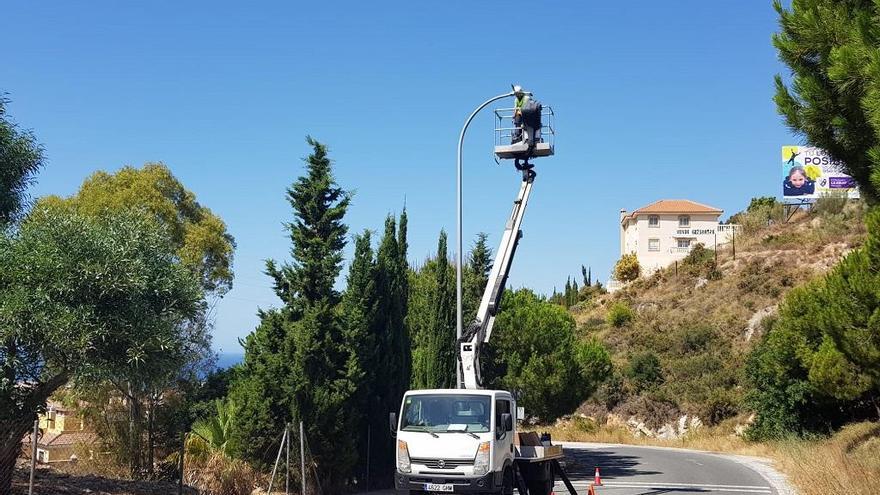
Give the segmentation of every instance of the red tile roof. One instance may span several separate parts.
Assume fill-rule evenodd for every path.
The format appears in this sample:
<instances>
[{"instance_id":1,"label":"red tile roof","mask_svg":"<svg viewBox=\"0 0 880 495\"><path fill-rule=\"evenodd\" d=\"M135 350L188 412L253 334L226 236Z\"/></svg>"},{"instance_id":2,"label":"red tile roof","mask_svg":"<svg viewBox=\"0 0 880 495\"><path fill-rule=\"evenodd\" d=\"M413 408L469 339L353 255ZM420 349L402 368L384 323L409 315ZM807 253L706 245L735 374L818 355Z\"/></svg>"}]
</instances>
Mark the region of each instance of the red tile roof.
<instances>
[{"instance_id":1,"label":"red tile roof","mask_svg":"<svg viewBox=\"0 0 880 495\"><path fill-rule=\"evenodd\" d=\"M73 432L51 433L45 433L40 437L38 437L38 446L42 447L65 446L80 444L89 444L97 442L97 436L94 432L80 431ZM25 443L30 443L32 434L25 437L22 442Z\"/></svg>"},{"instance_id":2,"label":"red tile roof","mask_svg":"<svg viewBox=\"0 0 880 495\"><path fill-rule=\"evenodd\" d=\"M659 200L636 210L632 213L722 213L723 210L689 200L675 199L673 200Z\"/></svg>"},{"instance_id":3,"label":"red tile roof","mask_svg":"<svg viewBox=\"0 0 880 495\"><path fill-rule=\"evenodd\" d=\"M659 200L635 210L624 217L624 221L634 217L640 214L669 213L698 214L700 213L715 214L722 214L723 210L689 200L679 199L666 199Z\"/></svg>"}]
</instances>

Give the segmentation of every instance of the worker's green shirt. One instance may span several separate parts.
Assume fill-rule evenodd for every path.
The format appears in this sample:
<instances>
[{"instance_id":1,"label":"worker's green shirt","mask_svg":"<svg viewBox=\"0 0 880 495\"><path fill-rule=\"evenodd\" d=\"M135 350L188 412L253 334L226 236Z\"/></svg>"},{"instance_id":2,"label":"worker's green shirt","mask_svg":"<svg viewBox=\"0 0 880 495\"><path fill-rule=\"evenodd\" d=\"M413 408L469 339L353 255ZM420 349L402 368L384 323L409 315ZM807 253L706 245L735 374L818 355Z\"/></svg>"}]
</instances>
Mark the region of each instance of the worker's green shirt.
<instances>
[{"instance_id":1,"label":"worker's green shirt","mask_svg":"<svg viewBox=\"0 0 880 495\"><path fill-rule=\"evenodd\" d=\"M528 95L523 94L522 96L517 96L515 100L515 108L520 111L523 107L528 98Z\"/></svg>"}]
</instances>

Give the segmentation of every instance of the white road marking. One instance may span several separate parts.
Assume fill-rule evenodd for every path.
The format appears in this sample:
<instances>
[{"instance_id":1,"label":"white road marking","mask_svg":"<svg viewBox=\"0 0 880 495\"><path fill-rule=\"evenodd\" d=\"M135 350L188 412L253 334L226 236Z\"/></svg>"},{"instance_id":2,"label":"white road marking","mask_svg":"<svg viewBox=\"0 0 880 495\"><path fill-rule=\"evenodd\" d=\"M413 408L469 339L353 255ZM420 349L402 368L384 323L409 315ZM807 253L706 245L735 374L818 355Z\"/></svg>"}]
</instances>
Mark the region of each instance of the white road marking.
<instances>
[{"instance_id":1,"label":"white road marking","mask_svg":"<svg viewBox=\"0 0 880 495\"><path fill-rule=\"evenodd\" d=\"M599 491L603 486L610 489L617 488L647 488L670 489L677 489L686 490L695 488L704 490L710 492L734 492L745 493L768 494L773 493L770 487L751 485L729 485L707 484L692 483L648 482L620 482L608 481L596 487ZM592 483L585 481L572 481L572 485L577 488L584 487L588 487ZM563 486L560 482L556 486Z\"/></svg>"}]
</instances>

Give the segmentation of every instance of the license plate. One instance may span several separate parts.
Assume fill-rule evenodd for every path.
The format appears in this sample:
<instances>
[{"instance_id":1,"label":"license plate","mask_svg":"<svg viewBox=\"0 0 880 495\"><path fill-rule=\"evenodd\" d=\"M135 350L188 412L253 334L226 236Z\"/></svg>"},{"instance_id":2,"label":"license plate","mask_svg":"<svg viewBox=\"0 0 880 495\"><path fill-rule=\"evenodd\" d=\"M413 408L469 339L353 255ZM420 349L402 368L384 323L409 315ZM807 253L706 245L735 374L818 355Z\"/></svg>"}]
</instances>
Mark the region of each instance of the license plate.
<instances>
[{"instance_id":1,"label":"license plate","mask_svg":"<svg viewBox=\"0 0 880 495\"><path fill-rule=\"evenodd\" d=\"M453 492L455 487L451 484L439 484L425 483L425 491L446 492Z\"/></svg>"}]
</instances>

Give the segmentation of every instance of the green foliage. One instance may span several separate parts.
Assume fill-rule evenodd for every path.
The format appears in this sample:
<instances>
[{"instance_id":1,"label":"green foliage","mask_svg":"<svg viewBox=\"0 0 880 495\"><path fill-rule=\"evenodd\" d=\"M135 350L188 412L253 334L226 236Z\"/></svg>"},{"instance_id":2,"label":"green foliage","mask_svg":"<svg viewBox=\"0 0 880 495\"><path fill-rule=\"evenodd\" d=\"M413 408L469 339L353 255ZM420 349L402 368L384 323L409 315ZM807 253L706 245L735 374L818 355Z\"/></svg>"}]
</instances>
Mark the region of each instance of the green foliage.
<instances>
[{"instance_id":1,"label":"green foliage","mask_svg":"<svg viewBox=\"0 0 880 495\"><path fill-rule=\"evenodd\" d=\"M60 208L34 208L16 231L4 234L0 241L0 377L0 431L12 433L0 440L0 456L19 448L21 418L31 418L44 407L48 396L71 379L88 380L133 375L154 376L155 370L179 366L186 356L188 341L184 322L199 313L202 296L197 280L178 262L166 233L155 221L136 214L122 214L93 218ZM0 468L0 484L6 479L8 466Z\"/></svg>"},{"instance_id":2,"label":"green foliage","mask_svg":"<svg viewBox=\"0 0 880 495\"><path fill-rule=\"evenodd\" d=\"M0 94L0 225L8 225L17 220L27 204L26 190L34 180L34 176L43 165L43 148L36 140L32 133L28 131L21 131L15 123L10 120L6 112L6 105L10 102Z\"/></svg>"},{"instance_id":3,"label":"green foliage","mask_svg":"<svg viewBox=\"0 0 880 495\"><path fill-rule=\"evenodd\" d=\"M635 253L629 253L621 256L621 257L615 265L613 272L615 279L622 282L628 282L636 280L642 271Z\"/></svg>"},{"instance_id":4,"label":"green foliage","mask_svg":"<svg viewBox=\"0 0 880 495\"><path fill-rule=\"evenodd\" d=\"M823 216L837 215L842 214L849 200L846 193L841 193L835 192L830 194L825 194L818 198L813 206L813 212Z\"/></svg>"},{"instance_id":5,"label":"green foliage","mask_svg":"<svg viewBox=\"0 0 880 495\"><path fill-rule=\"evenodd\" d=\"M663 373L659 359L653 352L642 352L631 357L627 371L628 376L632 381L638 391L654 388L664 381Z\"/></svg>"},{"instance_id":6,"label":"green foliage","mask_svg":"<svg viewBox=\"0 0 880 495\"><path fill-rule=\"evenodd\" d=\"M757 437L780 437L788 434L827 430L849 420L861 418L870 413L880 414L880 343L878 326L880 315L880 209L868 213L868 238L863 248L851 253L827 275L804 286L793 289L780 307L779 316L767 335L751 354L747 371L752 389L748 399L759 415L751 434Z\"/></svg>"},{"instance_id":7,"label":"green foliage","mask_svg":"<svg viewBox=\"0 0 880 495\"><path fill-rule=\"evenodd\" d=\"M876 89L880 80L880 30L876 30L876 20L880 14L880 6L873 2L842 2L830 0L794 0L789 11L777 0L773 3L779 15L780 31L773 38L779 57L792 70L792 81L788 84L777 74L775 101L779 112L792 130L805 136L811 144L822 148L844 163L847 171L856 181L864 198L871 204L877 203L880 177L880 92Z\"/></svg>"},{"instance_id":8,"label":"green foliage","mask_svg":"<svg viewBox=\"0 0 880 495\"><path fill-rule=\"evenodd\" d=\"M212 415L198 420L193 424L187 444L187 454L205 457L214 452L226 455L231 451L231 429L236 410L234 402L217 399L213 402L214 410Z\"/></svg>"},{"instance_id":9,"label":"green foliage","mask_svg":"<svg viewBox=\"0 0 880 495\"><path fill-rule=\"evenodd\" d=\"M417 340L414 351L417 356L414 360L412 385L417 388L455 388L456 343L455 334L455 317L454 300L455 296L454 271L448 260L446 232L441 231L438 242L438 250L435 258L422 269L421 277L431 280L420 280L416 285L428 290L422 296L427 305L425 319L418 327ZM419 315L412 313L410 321L417 319Z\"/></svg>"},{"instance_id":10,"label":"green foliage","mask_svg":"<svg viewBox=\"0 0 880 495\"><path fill-rule=\"evenodd\" d=\"M760 197L752 197L746 211L750 213L758 211L764 211L775 208L779 203L774 196L764 196Z\"/></svg>"},{"instance_id":11,"label":"green foliage","mask_svg":"<svg viewBox=\"0 0 880 495\"><path fill-rule=\"evenodd\" d=\"M83 214L91 216L100 216L110 212L135 210L145 211L154 216L166 229L181 261L199 275L204 289L209 292L217 291L220 295L231 289L233 276L232 265L235 243L222 219L198 202L194 194L186 188L171 172L167 166L161 163L147 163L140 169L127 166L112 174L102 171L96 172L84 181L77 194L63 199L56 196L49 196L41 199L38 204L65 206Z\"/></svg>"},{"instance_id":12,"label":"green foliage","mask_svg":"<svg viewBox=\"0 0 880 495\"><path fill-rule=\"evenodd\" d=\"M571 411L592 393L610 371L610 359L606 350L596 340L580 344L576 343L574 334L575 322L565 309L541 299L529 290L522 289L515 292L506 292L503 298L502 307L496 319L492 340L487 347L485 356L487 376L493 388L500 388L521 393L520 402L528 412L547 422Z\"/></svg>"},{"instance_id":13,"label":"green foliage","mask_svg":"<svg viewBox=\"0 0 880 495\"><path fill-rule=\"evenodd\" d=\"M618 328L628 324L635 318L635 314L631 308L623 301L617 301L610 308L606 316L606 321L608 324Z\"/></svg>"},{"instance_id":14,"label":"green foliage","mask_svg":"<svg viewBox=\"0 0 880 495\"><path fill-rule=\"evenodd\" d=\"M703 243L698 243L693 246L691 250L681 263L683 271L693 276L703 276L712 280L716 280L721 278L721 273L718 271L715 259L716 254L714 250L706 248Z\"/></svg>"},{"instance_id":15,"label":"green foliage","mask_svg":"<svg viewBox=\"0 0 880 495\"><path fill-rule=\"evenodd\" d=\"M281 308L260 313L261 323L244 341L245 357L240 378L233 384L231 398L240 408L233 419L231 438L239 454L258 463L267 463L281 427L288 422L303 421L322 481L329 487L338 487L349 476L357 459L356 436L350 433L357 429L357 415L353 414L364 375L360 343L353 341L354 332L347 331L345 313L340 310L340 295L332 288L340 270L347 228L342 222L351 196L335 184L325 146L311 138L307 138L313 150L307 161L307 170L287 191L287 198L293 211L294 220L286 224L290 236L292 263L280 265L271 260L266 263L266 273L272 278L276 293L285 305ZM383 260L379 262L398 264L398 259Z\"/></svg>"}]
</instances>

